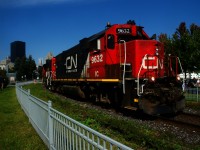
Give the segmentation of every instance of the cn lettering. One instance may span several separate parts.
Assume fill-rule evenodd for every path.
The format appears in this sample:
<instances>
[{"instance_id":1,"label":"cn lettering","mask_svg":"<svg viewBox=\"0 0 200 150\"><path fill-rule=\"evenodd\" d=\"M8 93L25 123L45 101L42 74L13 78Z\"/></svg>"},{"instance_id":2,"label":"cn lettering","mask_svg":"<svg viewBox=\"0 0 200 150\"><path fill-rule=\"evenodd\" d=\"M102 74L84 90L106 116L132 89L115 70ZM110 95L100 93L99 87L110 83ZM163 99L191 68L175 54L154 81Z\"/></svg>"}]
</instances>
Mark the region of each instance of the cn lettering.
<instances>
[{"instance_id":1,"label":"cn lettering","mask_svg":"<svg viewBox=\"0 0 200 150\"><path fill-rule=\"evenodd\" d=\"M77 67L77 54L74 56L68 56L66 59L66 63L65 66L66 64L66 69L69 70L76 69Z\"/></svg>"},{"instance_id":2,"label":"cn lettering","mask_svg":"<svg viewBox=\"0 0 200 150\"><path fill-rule=\"evenodd\" d=\"M161 60L160 62L159 59L157 57L153 56L148 56L150 57L145 56L142 63L142 67L145 69L158 69L159 66L161 70L162 68L163 70L163 61Z\"/></svg>"}]
</instances>

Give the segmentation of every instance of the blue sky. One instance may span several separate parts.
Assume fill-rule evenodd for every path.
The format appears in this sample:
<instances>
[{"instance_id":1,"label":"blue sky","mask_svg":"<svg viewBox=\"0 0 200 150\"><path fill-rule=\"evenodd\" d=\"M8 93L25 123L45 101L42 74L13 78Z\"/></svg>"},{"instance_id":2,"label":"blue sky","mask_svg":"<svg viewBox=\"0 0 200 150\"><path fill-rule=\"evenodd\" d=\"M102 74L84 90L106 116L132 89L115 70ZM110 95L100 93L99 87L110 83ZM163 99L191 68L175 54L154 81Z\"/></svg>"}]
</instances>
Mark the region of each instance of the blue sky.
<instances>
[{"instance_id":1,"label":"blue sky","mask_svg":"<svg viewBox=\"0 0 200 150\"><path fill-rule=\"evenodd\" d=\"M188 28L190 24L194 23L200 26L200 0L162 0L144 0L140 1L130 0L0 0L0 61L10 55L10 43L17 40L26 42L26 55L32 55L32 56L38 64L38 58L45 58L48 52L52 52L54 56L78 43L80 39L90 36L104 29L108 21L112 24L124 23L128 20L135 20L136 24L139 25L144 26L144 30L151 36L155 33L158 35L161 33L166 33L170 36L174 33L179 24L184 21L187 24Z\"/></svg>"}]
</instances>

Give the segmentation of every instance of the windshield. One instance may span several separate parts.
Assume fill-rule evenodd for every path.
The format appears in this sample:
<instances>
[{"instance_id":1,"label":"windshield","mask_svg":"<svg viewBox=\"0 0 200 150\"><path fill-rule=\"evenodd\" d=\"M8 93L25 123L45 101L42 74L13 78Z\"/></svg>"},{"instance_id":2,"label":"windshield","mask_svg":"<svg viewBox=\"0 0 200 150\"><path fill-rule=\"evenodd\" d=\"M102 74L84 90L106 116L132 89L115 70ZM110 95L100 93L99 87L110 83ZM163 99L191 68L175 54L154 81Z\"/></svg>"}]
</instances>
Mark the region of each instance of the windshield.
<instances>
[{"instance_id":1,"label":"windshield","mask_svg":"<svg viewBox=\"0 0 200 150\"><path fill-rule=\"evenodd\" d=\"M138 39L134 36L130 35L118 35L118 41L123 40L127 41L126 42Z\"/></svg>"},{"instance_id":2,"label":"windshield","mask_svg":"<svg viewBox=\"0 0 200 150\"><path fill-rule=\"evenodd\" d=\"M117 39L118 41L123 40L125 40L127 42L134 40L146 40L149 38L147 37L146 36L143 30L142 31L142 27L137 27L137 34L136 35L128 34L118 34Z\"/></svg>"}]
</instances>

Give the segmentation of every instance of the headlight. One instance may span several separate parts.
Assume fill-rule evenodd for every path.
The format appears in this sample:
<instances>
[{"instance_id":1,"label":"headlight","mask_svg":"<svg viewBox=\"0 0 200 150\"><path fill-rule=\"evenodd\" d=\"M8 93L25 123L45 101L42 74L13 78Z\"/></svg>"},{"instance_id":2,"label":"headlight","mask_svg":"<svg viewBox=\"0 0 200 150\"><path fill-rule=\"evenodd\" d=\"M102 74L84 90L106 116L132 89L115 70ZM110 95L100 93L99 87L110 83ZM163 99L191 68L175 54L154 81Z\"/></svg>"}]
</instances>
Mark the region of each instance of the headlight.
<instances>
[{"instance_id":1,"label":"headlight","mask_svg":"<svg viewBox=\"0 0 200 150\"><path fill-rule=\"evenodd\" d=\"M200 83L200 79L198 79L197 81L198 85Z\"/></svg>"},{"instance_id":2,"label":"headlight","mask_svg":"<svg viewBox=\"0 0 200 150\"><path fill-rule=\"evenodd\" d=\"M151 79L152 83L153 82L155 81L155 77L152 76Z\"/></svg>"},{"instance_id":3,"label":"headlight","mask_svg":"<svg viewBox=\"0 0 200 150\"><path fill-rule=\"evenodd\" d=\"M180 80L180 76L177 76L177 80L181 81Z\"/></svg>"}]
</instances>

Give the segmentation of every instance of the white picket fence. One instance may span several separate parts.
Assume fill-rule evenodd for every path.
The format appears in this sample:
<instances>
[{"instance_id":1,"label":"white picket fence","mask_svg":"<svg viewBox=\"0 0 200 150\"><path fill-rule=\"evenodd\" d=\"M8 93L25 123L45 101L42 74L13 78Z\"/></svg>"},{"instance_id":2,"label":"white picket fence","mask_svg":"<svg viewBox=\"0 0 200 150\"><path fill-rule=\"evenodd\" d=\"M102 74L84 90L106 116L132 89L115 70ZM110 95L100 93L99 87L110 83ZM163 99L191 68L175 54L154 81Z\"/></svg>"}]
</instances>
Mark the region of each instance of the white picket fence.
<instances>
[{"instance_id":1,"label":"white picket fence","mask_svg":"<svg viewBox=\"0 0 200 150\"><path fill-rule=\"evenodd\" d=\"M30 122L46 145L47 145L49 149L58 150L96 150L96 149L101 150L109 149L110 150L132 150L132 149L106 136L80 123L52 108L51 101L46 102L30 94L30 90L25 90L21 87L26 84L30 84L32 82L28 82L24 83L16 83L16 92L18 100L22 108L28 117Z\"/></svg>"},{"instance_id":2,"label":"white picket fence","mask_svg":"<svg viewBox=\"0 0 200 150\"><path fill-rule=\"evenodd\" d=\"M193 88L186 88L185 91L185 97L187 101L189 101L200 102L200 88L199 87L195 87Z\"/></svg>"}]
</instances>

